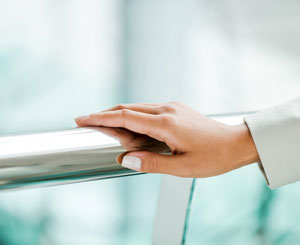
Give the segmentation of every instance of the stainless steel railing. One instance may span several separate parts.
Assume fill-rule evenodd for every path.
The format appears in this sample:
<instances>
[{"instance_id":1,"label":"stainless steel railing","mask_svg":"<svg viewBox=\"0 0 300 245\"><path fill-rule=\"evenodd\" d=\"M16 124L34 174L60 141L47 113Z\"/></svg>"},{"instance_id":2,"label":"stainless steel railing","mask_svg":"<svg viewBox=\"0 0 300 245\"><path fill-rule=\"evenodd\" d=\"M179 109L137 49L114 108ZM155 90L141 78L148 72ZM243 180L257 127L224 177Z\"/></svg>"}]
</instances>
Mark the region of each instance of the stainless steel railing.
<instances>
[{"instance_id":1,"label":"stainless steel railing","mask_svg":"<svg viewBox=\"0 0 300 245\"><path fill-rule=\"evenodd\" d=\"M166 145L142 135L138 135L123 129L114 128L77 128L69 130L21 135L13 135L0 137L0 190L14 188L24 188L36 185L53 185L78 182L83 181L117 177L131 175L140 173L124 168L116 162L116 157L126 151L141 149L160 152L168 151Z\"/></svg>"}]
</instances>

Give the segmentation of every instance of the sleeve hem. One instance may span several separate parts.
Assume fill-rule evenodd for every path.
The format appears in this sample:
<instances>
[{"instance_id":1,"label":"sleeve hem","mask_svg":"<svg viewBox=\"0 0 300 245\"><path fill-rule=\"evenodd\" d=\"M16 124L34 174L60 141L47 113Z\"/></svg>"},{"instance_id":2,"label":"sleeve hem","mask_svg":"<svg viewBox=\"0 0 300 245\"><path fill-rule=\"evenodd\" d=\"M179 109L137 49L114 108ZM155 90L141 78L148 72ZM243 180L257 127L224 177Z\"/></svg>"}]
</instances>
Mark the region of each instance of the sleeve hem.
<instances>
[{"instance_id":1,"label":"sleeve hem","mask_svg":"<svg viewBox=\"0 0 300 245\"><path fill-rule=\"evenodd\" d=\"M269 178L265 169L264 162L263 158L264 158L260 148L259 145L258 141L257 143L256 131L258 131L254 128L256 127L252 124L252 120L248 117L246 117L245 116L244 121L248 128L255 144L260 160L257 164L259 169L261 172L266 182L266 183L270 189L275 189L276 187L270 184Z\"/></svg>"}]
</instances>

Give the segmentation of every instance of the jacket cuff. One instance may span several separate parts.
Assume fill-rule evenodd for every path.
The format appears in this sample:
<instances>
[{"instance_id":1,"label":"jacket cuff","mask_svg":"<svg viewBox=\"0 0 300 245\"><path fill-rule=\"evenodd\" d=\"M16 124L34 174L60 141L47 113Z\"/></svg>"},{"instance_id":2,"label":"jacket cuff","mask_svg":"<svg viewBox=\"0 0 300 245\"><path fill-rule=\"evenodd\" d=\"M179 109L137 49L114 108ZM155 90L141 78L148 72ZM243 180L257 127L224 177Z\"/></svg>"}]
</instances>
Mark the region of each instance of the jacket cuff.
<instances>
[{"instance_id":1,"label":"jacket cuff","mask_svg":"<svg viewBox=\"0 0 300 245\"><path fill-rule=\"evenodd\" d=\"M250 131L257 149L261 161L259 164L260 169L261 169L270 188L274 189L281 186L295 182L300 180L300 97L281 105L244 117L244 121L247 125Z\"/></svg>"}]
</instances>

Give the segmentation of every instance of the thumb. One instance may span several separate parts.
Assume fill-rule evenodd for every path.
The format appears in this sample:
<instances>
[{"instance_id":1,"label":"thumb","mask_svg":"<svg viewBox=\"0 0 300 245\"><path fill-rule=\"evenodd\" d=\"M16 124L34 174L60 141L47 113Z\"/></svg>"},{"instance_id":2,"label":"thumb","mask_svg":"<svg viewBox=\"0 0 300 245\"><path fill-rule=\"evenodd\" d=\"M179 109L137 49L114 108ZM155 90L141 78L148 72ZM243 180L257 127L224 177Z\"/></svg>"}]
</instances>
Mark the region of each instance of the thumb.
<instances>
[{"instance_id":1,"label":"thumb","mask_svg":"<svg viewBox=\"0 0 300 245\"><path fill-rule=\"evenodd\" d=\"M122 158L121 163L123 167L131 169L136 171L148 173L163 173L168 174L185 177L189 175L189 169L187 169L187 163L185 154L173 155L164 155L156 153L144 151L139 152L130 152L124 155L119 156Z\"/></svg>"}]
</instances>

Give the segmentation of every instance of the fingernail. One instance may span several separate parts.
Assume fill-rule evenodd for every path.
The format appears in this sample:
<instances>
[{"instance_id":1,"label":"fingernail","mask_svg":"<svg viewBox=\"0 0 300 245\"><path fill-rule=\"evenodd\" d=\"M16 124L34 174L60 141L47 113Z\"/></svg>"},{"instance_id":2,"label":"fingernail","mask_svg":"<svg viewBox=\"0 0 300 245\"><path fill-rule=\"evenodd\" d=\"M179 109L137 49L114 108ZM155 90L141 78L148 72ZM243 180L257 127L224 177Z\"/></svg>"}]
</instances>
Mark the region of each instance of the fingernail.
<instances>
[{"instance_id":1,"label":"fingernail","mask_svg":"<svg viewBox=\"0 0 300 245\"><path fill-rule=\"evenodd\" d=\"M133 156L124 156L122 162L122 166L126 168L128 168L136 171L140 171L141 167L141 159L139 157Z\"/></svg>"},{"instance_id":2,"label":"fingernail","mask_svg":"<svg viewBox=\"0 0 300 245\"><path fill-rule=\"evenodd\" d=\"M80 116L74 119L76 121L85 119L89 116L86 115L82 115L84 116Z\"/></svg>"}]
</instances>

